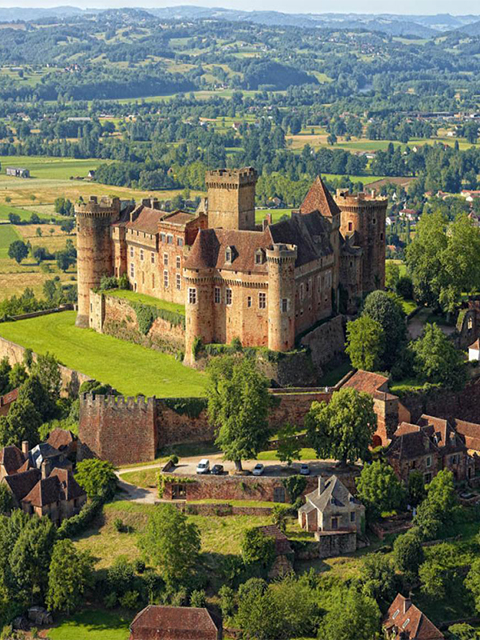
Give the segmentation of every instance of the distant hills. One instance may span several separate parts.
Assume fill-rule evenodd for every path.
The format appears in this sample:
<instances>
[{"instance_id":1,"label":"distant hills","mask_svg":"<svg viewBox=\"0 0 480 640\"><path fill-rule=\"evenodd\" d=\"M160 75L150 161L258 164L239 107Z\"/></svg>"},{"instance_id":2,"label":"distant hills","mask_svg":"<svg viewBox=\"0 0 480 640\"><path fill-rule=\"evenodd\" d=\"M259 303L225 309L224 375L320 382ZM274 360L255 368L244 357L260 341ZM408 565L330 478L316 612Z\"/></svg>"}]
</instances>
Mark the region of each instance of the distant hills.
<instances>
[{"instance_id":1,"label":"distant hills","mask_svg":"<svg viewBox=\"0 0 480 640\"><path fill-rule=\"evenodd\" d=\"M170 7L142 9L138 8L131 10L136 13L152 15L162 20L184 20L193 21L207 19L240 22L249 22L271 26L317 27L327 29L362 29L381 32L394 36L402 36L422 38L431 38L443 33L455 31L474 36L480 35L480 15L468 15L454 16L450 14L418 15L331 13L316 14L286 13L274 11L247 11L219 8L212 8L197 6L181 5ZM56 18L66 19L95 14L97 15L110 14L116 10L89 9L85 10L72 6L60 6L51 8L0 8L0 22L23 22ZM123 9L120 12L126 13L131 9Z\"/></svg>"}]
</instances>

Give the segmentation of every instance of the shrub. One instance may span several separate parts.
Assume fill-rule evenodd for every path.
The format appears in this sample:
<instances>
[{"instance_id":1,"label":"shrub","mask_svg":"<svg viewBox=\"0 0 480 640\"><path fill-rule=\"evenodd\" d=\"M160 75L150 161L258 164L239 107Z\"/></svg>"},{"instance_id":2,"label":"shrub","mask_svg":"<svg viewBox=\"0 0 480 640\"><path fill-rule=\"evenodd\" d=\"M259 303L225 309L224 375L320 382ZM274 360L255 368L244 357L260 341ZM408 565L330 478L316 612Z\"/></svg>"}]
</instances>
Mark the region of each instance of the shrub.
<instances>
[{"instance_id":1,"label":"shrub","mask_svg":"<svg viewBox=\"0 0 480 640\"><path fill-rule=\"evenodd\" d=\"M120 605L126 609L136 609L139 598L139 593L136 591L127 591L120 599Z\"/></svg>"},{"instance_id":2,"label":"shrub","mask_svg":"<svg viewBox=\"0 0 480 640\"><path fill-rule=\"evenodd\" d=\"M204 590L193 590L190 596L190 606L192 607L201 608L205 607L206 603L206 594Z\"/></svg>"},{"instance_id":3,"label":"shrub","mask_svg":"<svg viewBox=\"0 0 480 640\"><path fill-rule=\"evenodd\" d=\"M116 531L121 533L125 531L125 526L122 519L120 518L115 518L113 522L113 525Z\"/></svg>"},{"instance_id":4,"label":"shrub","mask_svg":"<svg viewBox=\"0 0 480 640\"><path fill-rule=\"evenodd\" d=\"M63 521L57 531L57 536L59 539L70 538L86 529L86 528L101 510L104 502L102 498L94 498L83 506L79 514Z\"/></svg>"},{"instance_id":5,"label":"shrub","mask_svg":"<svg viewBox=\"0 0 480 640\"><path fill-rule=\"evenodd\" d=\"M283 485L289 494L291 503L295 503L295 502L302 494L305 489L307 484L307 479L303 476L299 475L295 475L283 479L282 482Z\"/></svg>"},{"instance_id":6,"label":"shrub","mask_svg":"<svg viewBox=\"0 0 480 640\"><path fill-rule=\"evenodd\" d=\"M118 598L116 593L112 591L112 592L107 593L104 598L104 604L106 608L114 608L118 602Z\"/></svg>"}]
</instances>

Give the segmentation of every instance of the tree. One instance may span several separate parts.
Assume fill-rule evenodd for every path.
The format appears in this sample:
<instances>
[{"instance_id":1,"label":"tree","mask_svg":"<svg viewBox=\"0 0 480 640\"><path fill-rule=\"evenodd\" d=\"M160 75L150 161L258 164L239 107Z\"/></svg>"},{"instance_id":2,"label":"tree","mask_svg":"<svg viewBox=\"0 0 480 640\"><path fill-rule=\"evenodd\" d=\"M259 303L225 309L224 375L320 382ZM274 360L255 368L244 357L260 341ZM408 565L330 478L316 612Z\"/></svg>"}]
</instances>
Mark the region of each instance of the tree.
<instances>
[{"instance_id":1,"label":"tree","mask_svg":"<svg viewBox=\"0 0 480 640\"><path fill-rule=\"evenodd\" d=\"M407 488L408 500L409 504L415 507L416 506L423 501L426 495L425 484L423 475L420 471L412 470L409 475L408 479Z\"/></svg>"},{"instance_id":2,"label":"tree","mask_svg":"<svg viewBox=\"0 0 480 640\"><path fill-rule=\"evenodd\" d=\"M275 542L273 537L267 536L259 529L255 527L245 530L241 543L241 552L245 564L261 564L264 568L268 569L272 563L275 557Z\"/></svg>"},{"instance_id":3,"label":"tree","mask_svg":"<svg viewBox=\"0 0 480 640\"><path fill-rule=\"evenodd\" d=\"M39 354L31 369L31 374L37 377L40 383L53 400L59 400L62 383L61 374L58 360L51 354L47 350L46 354Z\"/></svg>"},{"instance_id":4,"label":"tree","mask_svg":"<svg viewBox=\"0 0 480 640\"><path fill-rule=\"evenodd\" d=\"M19 264L27 257L29 252L28 247L24 242L20 240L16 240L9 245L8 254L9 258L13 259Z\"/></svg>"},{"instance_id":5,"label":"tree","mask_svg":"<svg viewBox=\"0 0 480 640\"><path fill-rule=\"evenodd\" d=\"M26 400L31 401L40 415L43 423L56 417L57 413L57 407L54 399L45 387L44 387L36 373L32 373L28 379L23 383L19 389L17 402L18 401L22 402ZM33 366L34 371L36 370Z\"/></svg>"},{"instance_id":6,"label":"tree","mask_svg":"<svg viewBox=\"0 0 480 640\"><path fill-rule=\"evenodd\" d=\"M189 522L186 516L173 505L165 504L156 508L154 513L150 516L144 531L140 538L139 543L140 548L151 563L160 568L162 575L168 584L183 584L190 579L198 558L201 542L199 530L195 523Z\"/></svg>"},{"instance_id":7,"label":"tree","mask_svg":"<svg viewBox=\"0 0 480 640\"><path fill-rule=\"evenodd\" d=\"M398 591L398 581L392 559L380 553L373 553L366 557L360 570L360 577L359 582L362 592L376 601L380 606L382 611L386 611Z\"/></svg>"},{"instance_id":8,"label":"tree","mask_svg":"<svg viewBox=\"0 0 480 640\"><path fill-rule=\"evenodd\" d=\"M462 389L466 381L466 370L464 365L462 353L456 349L453 343L435 323L425 325L423 336L412 344L412 350L414 354L414 367L417 375L428 382L441 384L456 389Z\"/></svg>"},{"instance_id":9,"label":"tree","mask_svg":"<svg viewBox=\"0 0 480 640\"><path fill-rule=\"evenodd\" d=\"M345 351L349 357L354 368L369 371L375 371L380 365L381 361L381 357L384 351L384 344L385 338L383 329L380 323L367 316L363 316L355 320L347 323L347 338Z\"/></svg>"},{"instance_id":10,"label":"tree","mask_svg":"<svg viewBox=\"0 0 480 640\"><path fill-rule=\"evenodd\" d=\"M381 325L385 337L383 353L379 356L383 366L389 369L393 366L402 348L406 341L406 319L405 314L399 302L391 295L383 291L375 291L368 295L365 301L362 315L367 316Z\"/></svg>"},{"instance_id":11,"label":"tree","mask_svg":"<svg viewBox=\"0 0 480 640\"><path fill-rule=\"evenodd\" d=\"M414 295L412 279L408 276L401 276L398 281L395 289L397 294L407 300L412 300Z\"/></svg>"},{"instance_id":12,"label":"tree","mask_svg":"<svg viewBox=\"0 0 480 640\"><path fill-rule=\"evenodd\" d=\"M480 612L480 558L476 558L472 563L469 571L465 580L465 585L468 590L472 593L475 603L475 608L477 612Z\"/></svg>"},{"instance_id":13,"label":"tree","mask_svg":"<svg viewBox=\"0 0 480 640\"><path fill-rule=\"evenodd\" d=\"M414 521L424 538L434 538L439 534L443 527L447 527L451 519L453 511L457 504L457 495L455 489L452 472L447 469L443 469L437 474L426 488L427 496L419 506Z\"/></svg>"},{"instance_id":14,"label":"tree","mask_svg":"<svg viewBox=\"0 0 480 640\"><path fill-rule=\"evenodd\" d=\"M392 291L395 291L398 282L400 278L400 268L398 264L394 262L390 261L386 261L385 268L385 284L386 288Z\"/></svg>"},{"instance_id":15,"label":"tree","mask_svg":"<svg viewBox=\"0 0 480 640\"><path fill-rule=\"evenodd\" d=\"M75 258L66 251L60 251L55 254L57 266L61 271L66 272L71 265L75 264Z\"/></svg>"},{"instance_id":16,"label":"tree","mask_svg":"<svg viewBox=\"0 0 480 640\"><path fill-rule=\"evenodd\" d=\"M371 598L353 588L340 590L337 597L333 598L332 606L323 619L320 628L319 637L323 640L373 640L380 631L381 614L377 603Z\"/></svg>"},{"instance_id":17,"label":"tree","mask_svg":"<svg viewBox=\"0 0 480 640\"><path fill-rule=\"evenodd\" d=\"M236 624L241 628L244 637L249 640L280 640L285 637L283 634L283 627L280 613L277 609L271 595L271 590L269 590L266 582L258 578L251 578L241 585L238 592L238 599L239 603L238 610L235 620Z\"/></svg>"},{"instance_id":18,"label":"tree","mask_svg":"<svg viewBox=\"0 0 480 640\"><path fill-rule=\"evenodd\" d=\"M292 423L286 423L278 433L278 437L277 456L280 461L287 462L288 466L292 465L292 461L300 459L301 446L301 442L297 437L297 427Z\"/></svg>"},{"instance_id":19,"label":"tree","mask_svg":"<svg viewBox=\"0 0 480 640\"><path fill-rule=\"evenodd\" d=\"M448 628L448 631L450 635L452 640L479 640L480 636L480 632L479 632L470 625L466 623L459 623L453 625Z\"/></svg>"},{"instance_id":20,"label":"tree","mask_svg":"<svg viewBox=\"0 0 480 640\"><path fill-rule=\"evenodd\" d=\"M404 491L392 467L387 463L376 461L369 465L365 465L359 477L356 482L358 491L359 498L366 507L368 512L371 517L379 517L382 512L396 509L400 507L404 499Z\"/></svg>"},{"instance_id":21,"label":"tree","mask_svg":"<svg viewBox=\"0 0 480 640\"><path fill-rule=\"evenodd\" d=\"M234 461L237 469L242 470L242 459L253 459L266 443L269 437L268 415L271 404L267 378L257 370L255 363L251 358L240 358L229 357L211 361L209 368L208 411L209 417L217 428L216 444L222 449L225 459Z\"/></svg>"},{"instance_id":22,"label":"tree","mask_svg":"<svg viewBox=\"0 0 480 640\"><path fill-rule=\"evenodd\" d=\"M447 573L441 565L433 559L423 563L419 569L419 579L422 584L421 589L423 593L432 598L436 599L442 599L446 596L447 590L447 586L446 581L447 577Z\"/></svg>"},{"instance_id":23,"label":"tree","mask_svg":"<svg viewBox=\"0 0 480 640\"><path fill-rule=\"evenodd\" d=\"M13 496L7 484L2 483L0 486L0 515L5 515L10 513L14 507L14 503Z\"/></svg>"},{"instance_id":24,"label":"tree","mask_svg":"<svg viewBox=\"0 0 480 640\"><path fill-rule=\"evenodd\" d=\"M75 477L78 483L86 492L89 498L101 497L110 498L115 494L117 480L113 465L108 461L96 459L87 459L79 462L77 466L77 472Z\"/></svg>"},{"instance_id":25,"label":"tree","mask_svg":"<svg viewBox=\"0 0 480 640\"><path fill-rule=\"evenodd\" d=\"M4 447L11 445L19 446L23 440L28 441L31 447L35 446L39 441L39 429L43 421L41 415L30 399L22 400L17 399L11 408L7 416L0 417L0 446Z\"/></svg>"},{"instance_id":26,"label":"tree","mask_svg":"<svg viewBox=\"0 0 480 640\"><path fill-rule=\"evenodd\" d=\"M424 556L421 538L419 531L415 528L397 537L393 546L393 555L396 568L400 571L410 575L417 575L420 566L424 560Z\"/></svg>"},{"instance_id":27,"label":"tree","mask_svg":"<svg viewBox=\"0 0 480 640\"><path fill-rule=\"evenodd\" d=\"M365 460L373 435L376 430L376 415L373 409L373 400L369 394L345 387L333 394L330 402L313 402L310 410L305 419L309 439L319 458L333 458L339 460L343 466L347 461L354 462L359 458Z\"/></svg>"},{"instance_id":28,"label":"tree","mask_svg":"<svg viewBox=\"0 0 480 640\"><path fill-rule=\"evenodd\" d=\"M67 615L79 605L86 590L92 583L94 559L87 551L78 551L70 539L65 539L57 542L54 546L48 575L48 582L47 605L50 611L65 611Z\"/></svg>"},{"instance_id":29,"label":"tree","mask_svg":"<svg viewBox=\"0 0 480 640\"><path fill-rule=\"evenodd\" d=\"M62 220L60 224L60 227L63 232L67 234L71 233L75 225L75 223L73 219L69 218L69 219Z\"/></svg>"}]
</instances>

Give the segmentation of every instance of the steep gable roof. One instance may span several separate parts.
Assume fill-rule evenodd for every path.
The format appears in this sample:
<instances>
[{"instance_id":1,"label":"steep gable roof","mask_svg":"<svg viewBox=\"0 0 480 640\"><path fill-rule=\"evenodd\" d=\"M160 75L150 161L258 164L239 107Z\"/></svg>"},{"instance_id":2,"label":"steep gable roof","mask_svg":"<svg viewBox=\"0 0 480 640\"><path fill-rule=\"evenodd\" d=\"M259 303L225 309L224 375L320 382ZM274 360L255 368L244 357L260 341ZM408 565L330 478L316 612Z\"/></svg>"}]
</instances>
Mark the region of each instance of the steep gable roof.
<instances>
[{"instance_id":1,"label":"steep gable roof","mask_svg":"<svg viewBox=\"0 0 480 640\"><path fill-rule=\"evenodd\" d=\"M315 506L319 511L323 512L330 505L342 507L347 505L351 500L358 504L359 504L345 486L336 475L332 475L325 483L322 492L318 488L314 491L306 495L307 502L309 502Z\"/></svg>"},{"instance_id":2,"label":"steep gable roof","mask_svg":"<svg viewBox=\"0 0 480 640\"><path fill-rule=\"evenodd\" d=\"M295 266L298 267L321 258L333 254L333 249L330 242L331 227L330 222L323 217L316 211L306 214L301 214L293 212L290 218L269 226L268 231L271 237L272 243L277 243L292 244L297 246L297 257Z\"/></svg>"},{"instance_id":3,"label":"steep gable roof","mask_svg":"<svg viewBox=\"0 0 480 640\"><path fill-rule=\"evenodd\" d=\"M301 214L307 214L316 211L320 212L323 216L330 217L340 214L340 210L320 176L317 177L311 186L306 196L299 209Z\"/></svg>"},{"instance_id":4,"label":"steep gable roof","mask_svg":"<svg viewBox=\"0 0 480 640\"><path fill-rule=\"evenodd\" d=\"M216 633L219 628L212 616L206 608L182 607L177 607L154 605L149 605L137 614L130 627L133 640L202 640L208 634Z\"/></svg>"},{"instance_id":5,"label":"steep gable roof","mask_svg":"<svg viewBox=\"0 0 480 640\"><path fill-rule=\"evenodd\" d=\"M71 500L79 497L85 495L84 490L78 485L71 472L64 469L54 469L46 479L41 479L22 500L22 502L28 503L35 507L41 507L65 500Z\"/></svg>"},{"instance_id":6,"label":"steep gable roof","mask_svg":"<svg viewBox=\"0 0 480 640\"><path fill-rule=\"evenodd\" d=\"M41 477L41 472L37 469L33 469L5 477L3 481L8 485L14 496L19 503L33 488L37 484Z\"/></svg>"},{"instance_id":7,"label":"steep gable roof","mask_svg":"<svg viewBox=\"0 0 480 640\"><path fill-rule=\"evenodd\" d=\"M20 449L14 445L10 445L0 450L0 465L4 466L6 473L9 475L18 471L25 461L24 455Z\"/></svg>"},{"instance_id":8,"label":"steep gable roof","mask_svg":"<svg viewBox=\"0 0 480 640\"><path fill-rule=\"evenodd\" d=\"M350 387L360 391L366 392L372 395L377 391L388 391L388 378L379 374L358 370L351 378L344 383L343 387Z\"/></svg>"},{"instance_id":9,"label":"steep gable roof","mask_svg":"<svg viewBox=\"0 0 480 640\"><path fill-rule=\"evenodd\" d=\"M432 439L426 430L417 425L413 425L406 423L402 423L393 436L387 451L387 457L394 457L400 459L409 459L416 458L433 453L438 453L439 449L437 445Z\"/></svg>"},{"instance_id":10,"label":"steep gable roof","mask_svg":"<svg viewBox=\"0 0 480 640\"><path fill-rule=\"evenodd\" d=\"M71 446L75 441L76 439L74 435L71 431L59 428L54 428L50 433L47 442L51 447L60 451Z\"/></svg>"},{"instance_id":11,"label":"steep gable roof","mask_svg":"<svg viewBox=\"0 0 480 640\"><path fill-rule=\"evenodd\" d=\"M160 221L167 213L167 212L162 211L141 205L140 207L132 213L131 218L124 226L128 229L144 232L153 235L158 234L158 225Z\"/></svg>"},{"instance_id":12,"label":"steep gable roof","mask_svg":"<svg viewBox=\"0 0 480 640\"><path fill-rule=\"evenodd\" d=\"M394 633L393 640L399 640L405 637L409 640L444 640L444 636L436 626L414 605L406 598L399 593L389 608L384 620L384 626L386 630Z\"/></svg>"}]
</instances>

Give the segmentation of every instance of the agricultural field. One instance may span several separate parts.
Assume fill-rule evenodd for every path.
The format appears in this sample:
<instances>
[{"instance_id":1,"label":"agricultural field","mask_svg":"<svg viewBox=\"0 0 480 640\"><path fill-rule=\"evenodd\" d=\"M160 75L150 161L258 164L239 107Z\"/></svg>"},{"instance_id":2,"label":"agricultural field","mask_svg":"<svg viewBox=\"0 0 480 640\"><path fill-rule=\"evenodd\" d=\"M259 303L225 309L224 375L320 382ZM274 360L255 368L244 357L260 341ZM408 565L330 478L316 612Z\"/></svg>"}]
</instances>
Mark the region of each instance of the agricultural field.
<instances>
[{"instance_id":1,"label":"agricultural field","mask_svg":"<svg viewBox=\"0 0 480 640\"><path fill-rule=\"evenodd\" d=\"M76 312L72 311L60 313L14 322L0 323L0 336L40 353L49 352L56 356L61 363L104 383L108 383L126 396L136 396L141 393L146 396L169 397L196 397L204 395L208 378L202 373L184 366L172 356L162 353L106 335L99 334L92 330L75 327Z\"/></svg>"}]
</instances>

